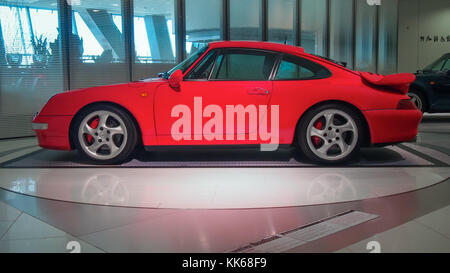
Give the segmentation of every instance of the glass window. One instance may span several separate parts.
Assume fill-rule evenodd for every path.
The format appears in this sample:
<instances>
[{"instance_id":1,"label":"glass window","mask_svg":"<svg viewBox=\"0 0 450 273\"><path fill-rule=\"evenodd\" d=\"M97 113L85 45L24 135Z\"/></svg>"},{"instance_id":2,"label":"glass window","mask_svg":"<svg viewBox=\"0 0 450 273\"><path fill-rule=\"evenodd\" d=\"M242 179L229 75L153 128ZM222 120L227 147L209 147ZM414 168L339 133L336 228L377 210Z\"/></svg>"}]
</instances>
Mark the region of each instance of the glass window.
<instances>
[{"instance_id":1,"label":"glass window","mask_svg":"<svg viewBox=\"0 0 450 273\"><path fill-rule=\"evenodd\" d=\"M191 71L187 77L187 79L208 79L214 64L216 56L215 52L210 52L202 61Z\"/></svg>"},{"instance_id":2,"label":"glass window","mask_svg":"<svg viewBox=\"0 0 450 273\"><path fill-rule=\"evenodd\" d=\"M274 54L264 52L243 50L230 50L220 54L219 54L212 74L211 79L222 80L268 80L272 71L276 55Z\"/></svg>"},{"instance_id":3,"label":"glass window","mask_svg":"<svg viewBox=\"0 0 450 273\"><path fill-rule=\"evenodd\" d=\"M445 63L442 68L443 71L450 70L450 59L447 59Z\"/></svg>"},{"instance_id":4,"label":"glass window","mask_svg":"<svg viewBox=\"0 0 450 273\"><path fill-rule=\"evenodd\" d=\"M73 12L72 21L72 33L69 38L70 88L74 89L102 85L125 82L129 81L129 70L128 66L125 62L125 42L122 30L123 25L121 0L99 0L95 1L87 0L79 0L75 1L68 1L71 6Z\"/></svg>"},{"instance_id":5,"label":"glass window","mask_svg":"<svg viewBox=\"0 0 450 273\"><path fill-rule=\"evenodd\" d=\"M11 54L17 54L16 63L20 65L30 65L32 61L31 34L30 26L28 20L27 13L28 7L24 6L12 6L6 1L1 1L2 5L0 8L0 19L2 23L2 27L4 46L7 58L8 64L13 55Z\"/></svg>"},{"instance_id":6,"label":"glass window","mask_svg":"<svg viewBox=\"0 0 450 273\"><path fill-rule=\"evenodd\" d=\"M186 0L185 8L186 18L186 50L187 56L195 52L204 46L209 42L223 39L222 38L222 0Z\"/></svg>"},{"instance_id":7,"label":"glass window","mask_svg":"<svg viewBox=\"0 0 450 273\"><path fill-rule=\"evenodd\" d=\"M134 0L134 40L136 53L135 62L138 63L171 63L175 62L176 53L175 40L175 9L174 0L161 1L157 0Z\"/></svg>"},{"instance_id":8,"label":"glass window","mask_svg":"<svg viewBox=\"0 0 450 273\"><path fill-rule=\"evenodd\" d=\"M424 71L439 71L443 70L444 65L447 60L448 59L442 58L439 59L430 65L426 66L424 69Z\"/></svg>"},{"instance_id":9,"label":"glass window","mask_svg":"<svg viewBox=\"0 0 450 273\"><path fill-rule=\"evenodd\" d=\"M326 22L327 15L326 0L301 0L301 45L307 53L315 54L325 56L326 52L326 45L327 41L326 38L327 26Z\"/></svg>"},{"instance_id":10,"label":"glass window","mask_svg":"<svg viewBox=\"0 0 450 273\"><path fill-rule=\"evenodd\" d=\"M374 5L368 5L366 0L357 0L356 23L356 36L355 59L355 70L371 72L376 72L376 13L377 7Z\"/></svg>"},{"instance_id":11,"label":"glass window","mask_svg":"<svg viewBox=\"0 0 450 273\"><path fill-rule=\"evenodd\" d=\"M353 0L334 0L330 2L330 58L342 63L343 62L347 63L346 67L352 68L353 64Z\"/></svg>"},{"instance_id":12,"label":"glass window","mask_svg":"<svg viewBox=\"0 0 450 273\"><path fill-rule=\"evenodd\" d=\"M95 59L102 54L104 50L89 28L84 21L78 12L73 12L75 23L76 28L74 30L74 35L73 37L77 36L80 40L80 51L82 47L84 51L80 52L82 56L78 56L78 54L74 55L74 62L78 62L80 61L87 63L95 63ZM75 43L71 44L74 45Z\"/></svg>"},{"instance_id":13,"label":"glass window","mask_svg":"<svg viewBox=\"0 0 450 273\"><path fill-rule=\"evenodd\" d=\"M296 7L296 0L268 0L268 40L273 42L284 43L294 45L295 43L295 33L294 22Z\"/></svg>"},{"instance_id":14,"label":"glass window","mask_svg":"<svg viewBox=\"0 0 450 273\"><path fill-rule=\"evenodd\" d=\"M81 60L84 63L117 63L124 62L125 56L124 38L121 31L122 27L117 27L122 25L121 6L121 0L102 0L93 2L86 0L80 0L78 1L72 1L72 8L74 16L73 43L71 46L77 47L72 56L73 61L77 61ZM79 45L75 42L75 38L79 38ZM80 52L77 51L80 46Z\"/></svg>"},{"instance_id":15,"label":"glass window","mask_svg":"<svg viewBox=\"0 0 450 273\"><path fill-rule=\"evenodd\" d=\"M230 40L261 40L261 22L262 4L261 0L230 0Z\"/></svg>"},{"instance_id":16,"label":"glass window","mask_svg":"<svg viewBox=\"0 0 450 273\"><path fill-rule=\"evenodd\" d=\"M137 80L145 78L155 77L160 73L170 70L176 62L177 52L175 34L176 29L175 0L133 0L134 26L134 32L135 62L133 66L133 71L132 79Z\"/></svg>"},{"instance_id":17,"label":"glass window","mask_svg":"<svg viewBox=\"0 0 450 273\"><path fill-rule=\"evenodd\" d=\"M397 33L398 27L397 23L398 13L398 0L390 0L388 1L383 1L379 8L379 29L378 52L378 72L382 74L389 74L397 72Z\"/></svg>"},{"instance_id":18,"label":"glass window","mask_svg":"<svg viewBox=\"0 0 450 273\"><path fill-rule=\"evenodd\" d=\"M56 93L63 91L64 86L60 52L59 25L59 16L57 8L57 0L16 1L0 0L0 125L0 138L34 135L30 128L31 117L42 108L49 98Z\"/></svg>"},{"instance_id":19,"label":"glass window","mask_svg":"<svg viewBox=\"0 0 450 273\"><path fill-rule=\"evenodd\" d=\"M291 56L284 56L279 66L277 73L276 80L294 80L315 79L328 77L331 74L328 70L320 65L308 60L302 58Z\"/></svg>"}]
</instances>

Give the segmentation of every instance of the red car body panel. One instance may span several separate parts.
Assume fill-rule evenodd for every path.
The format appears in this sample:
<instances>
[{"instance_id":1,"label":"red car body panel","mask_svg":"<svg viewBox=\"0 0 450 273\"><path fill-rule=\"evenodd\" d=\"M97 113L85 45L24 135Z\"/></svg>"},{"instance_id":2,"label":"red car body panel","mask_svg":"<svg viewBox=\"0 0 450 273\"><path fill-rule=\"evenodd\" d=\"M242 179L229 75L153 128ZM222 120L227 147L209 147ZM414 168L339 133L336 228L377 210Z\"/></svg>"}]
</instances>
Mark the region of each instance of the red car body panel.
<instances>
[{"instance_id":1,"label":"red car body panel","mask_svg":"<svg viewBox=\"0 0 450 273\"><path fill-rule=\"evenodd\" d=\"M398 102L410 98L396 89L395 77L390 77L388 83L377 84L378 77L370 82L358 72L347 69L318 57L304 53L300 47L264 42L213 42L208 49L184 74L185 75L211 50L218 48L249 48L267 50L294 55L316 62L325 67L331 72L332 76L322 79L280 81L221 81L183 80L178 91L171 88L166 79L158 79L107 86L95 87L60 93L52 97L32 122L37 123L48 123L48 130L35 130L40 146L47 148L68 150L72 149L69 137L70 126L76 114L84 107L93 103L106 102L115 104L127 110L137 121L144 146L165 145L192 145L255 144L264 143L258 140L204 140L175 140L171 134L171 126L178 118L170 116L174 105L183 104L193 109L194 97L201 97L203 105L217 104L224 109L226 105L279 105L279 144L292 144L296 126L303 113L315 105L325 102L336 101L347 103L358 109L365 119L370 131L371 144L407 141L415 137L422 115L420 111L414 109L406 110L397 110ZM261 89L269 91L269 95L257 96L249 94L254 89ZM246 128L247 135L250 129ZM404 74L400 80L404 80Z\"/></svg>"}]
</instances>

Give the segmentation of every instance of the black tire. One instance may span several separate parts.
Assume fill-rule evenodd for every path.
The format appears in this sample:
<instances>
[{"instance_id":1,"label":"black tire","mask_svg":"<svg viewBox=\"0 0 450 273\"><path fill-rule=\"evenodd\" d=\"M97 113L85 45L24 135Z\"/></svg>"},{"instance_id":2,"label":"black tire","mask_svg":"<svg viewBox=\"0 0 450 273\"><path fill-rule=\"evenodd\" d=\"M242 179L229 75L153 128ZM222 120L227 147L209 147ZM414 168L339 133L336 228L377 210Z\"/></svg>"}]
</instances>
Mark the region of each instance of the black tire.
<instances>
[{"instance_id":1,"label":"black tire","mask_svg":"<svg viewBox=\"0 0 450 273\"><path fill-rule=\"evenodd\" d=\"M115 106L108 104L104 104L102 103L89 106L81 110L76 116L70 133L74 146L78 150L82 157L95 164L106 165L111 165L123 163L125 161L133 154L138 142L138 132L132 117L125 111ZM124 146L120 152L112 158L104 159L94 158L82 148L78 135L81 123L86 117L97 111L108 111L118 116L123 122L127 136Z\"/></svg>"},{"instance_id":2,"label":"black tire","mask_svg":"<svg viewBox=\"0 0 450 273\"><path fill-rule=\"evenodd\" d=\"M309 159L314 162L324 164L337 164L346 162L354 158L359 152L364 136L363 122L362 121L359 114L352 109L352 108L342 104L335 103L331 103L316 107L307 111L301 119L297 126L296 131L296 136L297 146L304 155ZM354 146L350 152L345 156L341 158L335 159L325 159L316 155L311 148L308 143L308 133L307 131L310 124L315 117L325 110L329 110L333 111L336 110L341 111L347 114L353 121L355 126L356 126L355 130L358 136L354 143ZM326 131L326 128L322 129Z\"/></svg>"},{"instance_id":3,"label":"black tire","mask_svg":"<svg viewBox=\"0 0 450 273\"><path fill-rule=\"evenodd\" d=\"M428 104L426 99L421 90L418 89L412 86L407 94L411 99L417 98L416 99L420 100L420 103L421 107L418 106L418 103L415 103L419 110L423 113L428 111Z\"/></svg>"}]
</instances>

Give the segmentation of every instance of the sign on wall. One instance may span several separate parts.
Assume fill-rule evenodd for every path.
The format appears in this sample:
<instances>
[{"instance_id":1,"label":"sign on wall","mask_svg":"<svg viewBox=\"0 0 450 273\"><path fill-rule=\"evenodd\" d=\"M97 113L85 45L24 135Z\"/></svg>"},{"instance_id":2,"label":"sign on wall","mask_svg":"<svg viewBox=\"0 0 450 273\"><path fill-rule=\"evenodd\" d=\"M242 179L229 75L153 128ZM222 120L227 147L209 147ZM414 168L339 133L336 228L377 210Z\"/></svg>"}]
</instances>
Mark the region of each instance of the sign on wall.
<instances>
[{"instance_id":1,"label":"sign on wall","mask_svg":"<svg viewBox=\"0 0 450 273\"><path fill-rule=\"evenodd\" d=\"M450 35L423 35L421 36L420 37L420 42L421 42L430 43L428 42L437 43L450 43Z\"/></svg>"}]
</instances>

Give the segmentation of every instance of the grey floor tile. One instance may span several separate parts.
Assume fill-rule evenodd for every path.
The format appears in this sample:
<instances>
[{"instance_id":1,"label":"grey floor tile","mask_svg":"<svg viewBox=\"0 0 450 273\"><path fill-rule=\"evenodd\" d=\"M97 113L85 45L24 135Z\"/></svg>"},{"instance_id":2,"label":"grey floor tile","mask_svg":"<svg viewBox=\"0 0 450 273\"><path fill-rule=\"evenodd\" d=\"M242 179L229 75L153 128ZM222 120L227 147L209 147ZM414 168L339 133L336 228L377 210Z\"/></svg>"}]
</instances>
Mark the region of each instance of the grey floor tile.
<instances>
[{"instance_id":1,"label":"grey floor tile","mask_svg":"<svg viewBox=\"0 0 450 273\"><path fill-rule=\"evenodd\" d=\"M2 238L5 233L6 235L6 233L14 222L12 221L0 221L0 239Z\"/></svg>"},{"instance_id":2,"label":"grey floor tile","mask_svg":"<svg viewBox=\"0 0 450 273\"><path fill-rule=\"evenodd\" d=\"M3 235L2 241L6 240L25 239L32 239L53 237L57 237L64 236L65 232L55 228L31 216L26 214L22 214L14 223L9 229L7 233Z\"/></svg>"},{"instance_id":3,"label":"grey floor tile","mask_svg":"<svg viewBox=\"0 0 450 273\"><path fill-rule=\"evenodd\" d=\"M21 211L2 202L0 202L0 221L14 221L20 215Z\"/></svg>"},{"instance_id":4,"label":"grey floor tile","mask_svg":"<svg viewBox=\"0 0 450 273\"><path fill-rule=\"evenodd\" d=\"M388 253L392 252L413 253L433 253L435 252L450 253L450 239L438 233L433 231L426 227L413 221L412 221L392 229L376 235L357 243L347 247L351 252L365 253L369 252L367 249L367 243L371 241L379 242L381 247L381 252Z\"/></svg>"},{"instance_id":5,"label":"grey floor tile","mask_svg":"<svg viewBox=\"0 0 450 273\"><path fill-rule=\"evenodd\" d=\"M16 240L0 241L0 253L70 253L72 250L72 248L68 249L68 243L72 241L78 242L80 247L79 251L82 253L102 253L103 251L89 244L69 235L64 235L66 236L48 238L32 239L24 239Z\"/></svg>"},{"instance_id":6,"label":"grey floor tile","mask_svg":"<svg viewBox=\"0 0 450 273\"><path fill-rule=\"evenodd\" d=\"M154 209L142 209L115 207L84 205L76 204L72 208L64 209L66 210L52 212L42 216L42 220L75 236L79 236L110 229L116 228L162 216L176 213L176 210Z\"/></svg>"},{"instance_id":7,"label":"grey floor tile","mask_svg":"<svg viewBox=\"0 0 450 273\"><path fill-rule=\"evenodd\" d=\"M425 215L414 220L417 222L431 228L432 229L450 238L450 206L447 206L447 207L437 210L431 213Z\"/></svg>"}]
</instances>

